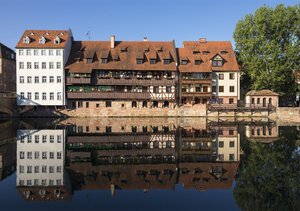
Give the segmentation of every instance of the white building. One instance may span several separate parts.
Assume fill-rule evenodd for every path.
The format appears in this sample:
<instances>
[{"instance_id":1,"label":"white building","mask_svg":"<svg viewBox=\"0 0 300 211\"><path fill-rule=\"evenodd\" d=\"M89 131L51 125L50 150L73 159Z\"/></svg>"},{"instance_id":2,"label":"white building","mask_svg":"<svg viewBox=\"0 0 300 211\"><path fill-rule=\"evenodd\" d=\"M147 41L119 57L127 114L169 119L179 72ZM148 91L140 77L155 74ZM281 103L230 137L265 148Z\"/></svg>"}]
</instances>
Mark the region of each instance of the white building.
<instances>
[{"instance_id":1,"label":"white building","mask_svg":"<svg viewBox=\"0 0 300 211\"><path fill-rule=\"evenodd\" d=\"M31 105L54 106L59 106L66 105L65 88L65 81L64 66L68 59L70 52L73 38L71 30L66 31L50 30L26 30L22 36L16 47L17 51L16 61L17 67L17 105Z\"/></svg>"}]
</instances>

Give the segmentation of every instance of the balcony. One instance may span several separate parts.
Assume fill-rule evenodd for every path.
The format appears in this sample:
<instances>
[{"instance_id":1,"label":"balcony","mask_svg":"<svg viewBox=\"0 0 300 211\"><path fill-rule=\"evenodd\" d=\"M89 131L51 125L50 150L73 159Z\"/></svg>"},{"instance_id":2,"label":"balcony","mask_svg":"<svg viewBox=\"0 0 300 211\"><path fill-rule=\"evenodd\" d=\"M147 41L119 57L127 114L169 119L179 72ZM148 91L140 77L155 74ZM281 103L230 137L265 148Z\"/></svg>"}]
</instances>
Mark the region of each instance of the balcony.
<instances>
[{"instance_id":1,"label":"balcony","mask_svg":"<svg viewBox=\"0 0 300 211\"><path fill-rule=\"evenodd\" d=\"M76 84L90 84L91 82L91 78L79 77L75 77L67 76L66 79L66 83L67 85Z\"/></svg>"},{"instance_id":2,"label":"balcony","mask_svg":"<svg viewBox=\"0 0 300 211\"><path fill-rule=\"evenodd\" d=\"M210 97L212 96L212 92L182 92L182 96L187 97L199 97L197 96L204 97Z\"/></svg>"},{"instance_id":3,"label":"balcony","mask_svg":"<svg viewBox=\"0 0 300 211\"><path fill-rule=\"evenodd\" d=\"M146 92L67 92L67 98L70 99L126 99L145 100L149 100L150 98L150 93Z\"/></svg>"},{"instance_id":4,"label":"balcony","mask_svg":"<svg viewBox=\"0 0 300 211\"><path fill-rule=\"evenodd\" d=\"M148 85L157 86L175 86L175 79L138 79L134 78L128 79L122 78L118 79L112 78L104 79L98 78L97 81L97 85L133 85L150 86Z\"/></svg>"},{"instance_id":5,"label":"balcony","mask_svg":"<svg viewBox=\"0 0 300 211\"><path fill-rule=\"evenodd\" d=\"M211 84L212 81L211 78L207 78L209 79L181 79L180 83L183 84Z\"/></svg>"}]
</instances>

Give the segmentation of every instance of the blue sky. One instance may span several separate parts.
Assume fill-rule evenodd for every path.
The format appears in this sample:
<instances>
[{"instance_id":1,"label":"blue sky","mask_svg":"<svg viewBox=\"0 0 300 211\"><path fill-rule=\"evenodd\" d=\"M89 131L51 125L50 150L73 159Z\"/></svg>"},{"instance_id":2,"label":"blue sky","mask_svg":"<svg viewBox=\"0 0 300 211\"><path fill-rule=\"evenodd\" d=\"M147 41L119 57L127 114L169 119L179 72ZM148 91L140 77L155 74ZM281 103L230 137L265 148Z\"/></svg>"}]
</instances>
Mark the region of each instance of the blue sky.
<instances>
[{"instance_id":1,"label":"blue sky","mask_svg":"<svg viewBox=\"0 0 300 211\"><path fill-rule=\"evenodd\" d=\"M91 36L91 40L109 40L112 34L116 35L116 40L131 41L136 41L143 40L143 37L148 37L148 41L169 41L175 39L177 47L182 47L182 41L190 41L197 40L201 37L205 37L208 41L227 40L234 42L232 35L234 31L236 23L247 14L252 13L258 8L265 4L274 8L277 4L283 3L287 6L299 3L299 0L216 0L211 1L197 0L110 0L103 1L99 0L52 0L48 1L34 0L1 0L0 9L1 16L0 21L1 30L0 33L0 42L13 49L17 43L25 29L67 29L71 27L75 40L88 40L87 31L90 31Z\"/></svg>"}]
</instances>

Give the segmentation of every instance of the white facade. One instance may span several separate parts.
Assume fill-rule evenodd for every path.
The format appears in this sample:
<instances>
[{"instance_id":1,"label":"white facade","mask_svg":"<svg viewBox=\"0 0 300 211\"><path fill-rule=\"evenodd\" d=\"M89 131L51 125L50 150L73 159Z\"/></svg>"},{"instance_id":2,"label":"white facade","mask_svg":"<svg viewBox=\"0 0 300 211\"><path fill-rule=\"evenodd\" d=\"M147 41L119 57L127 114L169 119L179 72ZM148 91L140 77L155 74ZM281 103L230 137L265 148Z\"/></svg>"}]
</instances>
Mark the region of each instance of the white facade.
<instances>
[{"instance_id":1,"label":"white facade","mask_svg":"<svg viewBox=\"0 0 300 211\"><path fill-rule=\"evenodd\" d=\"M62 106L67 104L65 93L65 76L64 67L68 59L70 53L72 42L72 34L69 30L69 37L64 48L44 48L42 43L40 48L33 47L23 48L17 48L16 57L16 79L17 105L31 105L54 106Z\"/></svg>"},{"instance_id":2,"label":"white facade","mask_svg":"<svg viewBox=\"0 0 300 211\"><path fill-rule=\"evenodd\" d=\"M46 187L50 187L61 186L65 185L64 177L65 143L65 130L17 130L17 177L16 182L17 186L38 187L36 186Z\"/></svg>"},{"instance_id":3,"label":"white facade","mask_svg":"<svg viewBox=\"0 0 300 211\"><path fill-rule=\"evenodd\" d=\"M216 88L216 92L213 92L212 95L214 97L237 97L238 101L240 98L240 72L235 71L229 72L222 71L218 72L213 72L212 75L212 86L215 86ZM220 86L223 87L223 93L222 91L222 87L220 92ZM229 88L232 87L234 88Z\"/></svg>"},{"instance_id":4,"label":"white facade","mask_svg":"<svg viewBox=\"0 0 300 211\"><path fill-rule=\"evenodd\" d=\"M226 161L224 162L235 161L239 161L240 159L240 134L235 135L237 136L218 136L212 140L213 142L213 149L214 153L216 156L216 161L220 161L221 162Z\"/></svg>"}]
</instances>

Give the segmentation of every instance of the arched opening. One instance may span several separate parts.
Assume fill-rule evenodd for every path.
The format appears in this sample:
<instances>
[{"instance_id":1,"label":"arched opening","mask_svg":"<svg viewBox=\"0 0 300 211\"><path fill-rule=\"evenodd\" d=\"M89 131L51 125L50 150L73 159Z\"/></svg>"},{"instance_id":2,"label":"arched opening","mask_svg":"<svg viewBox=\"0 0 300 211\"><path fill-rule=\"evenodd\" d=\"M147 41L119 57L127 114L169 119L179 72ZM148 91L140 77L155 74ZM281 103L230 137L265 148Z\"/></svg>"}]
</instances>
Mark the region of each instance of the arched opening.
<instances>
[{"instance_id":1,"label":"arched opening","mask_svg":"<svg viewBox=\"0 0 300 211\"><path fill-rule=\"evenodd\" d=\"M255 103L255 99L253 97L251 100L251 104L254 104Z\"/></svg>"},{"instance_id":2,"label":"arched opening","mask_svg":"<svg viewBox=\"0 0 300 211\"><path fill-rule=\"evenodd\" d=\"M257 98L257 104L260 104L260 98Z\"/></svg>"},{"instance_id":3,"label":"arched opening","mask_svg":"<svg viewBox=\"0 0 300 211\"><path fill-rule=\"evenodd\" d=\"M143 101L142 107L145 108L147 108L147 101Z\"/></svg>"},{"instance_id":4,"label":"arched opening","mask_svg":"<svg viewBox=\"0 0 300 211\"><path fill-rule=\"evenodd\" d=\"M132 108L136 108L137 106L137 102L136 101L132 101Z\"/></svg>"},{"instance_id":5,"label":"arched opening","mask_svg":"<svg viewBox=\"0 0 300 211\"><path fill-rule=\"evenodd\" d=\"M168 101L164 101L163 107L166 108L170 107L169 106L169 102Z\"/></svg>"},{"instance_id":6,"label":"arched opening","mask_svg":"<svg viewBox=\"0 0 300 211\"><path fill-rule=\"evenodd\" d=\"M154 101L152 107L157 108L158 108L158 101Z\"/></svg>"},{"instance_id":7,"label":"arched opening","mask_svg":"<svg viewBox=\"0 0 300 211\"><path fill-rule=\"evenodd\" d=\"M266 107L266 98L263 98L263 107Z\"/></svg>"},{"instance_id":8,"label":"arched opening","mask_svg":"<svg viewBox=\"0 0 300 211\"><path fill-rule=\"evenodd\" d=\"M272 98L269 98L269 105L272 105Z\"/></svg>"},{"instance_id":9,"label":"arched opening","mask_svg":"<svg viewBox=\"0 0 300 211\"><path fill-rule=\"evenodd\" d=\"M195 99L195 104L199 104L200 102L200 100L197 96Z\"/></svg>"}]
</instances>

